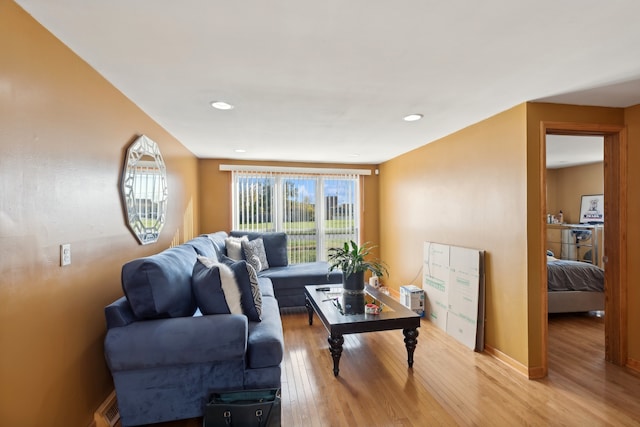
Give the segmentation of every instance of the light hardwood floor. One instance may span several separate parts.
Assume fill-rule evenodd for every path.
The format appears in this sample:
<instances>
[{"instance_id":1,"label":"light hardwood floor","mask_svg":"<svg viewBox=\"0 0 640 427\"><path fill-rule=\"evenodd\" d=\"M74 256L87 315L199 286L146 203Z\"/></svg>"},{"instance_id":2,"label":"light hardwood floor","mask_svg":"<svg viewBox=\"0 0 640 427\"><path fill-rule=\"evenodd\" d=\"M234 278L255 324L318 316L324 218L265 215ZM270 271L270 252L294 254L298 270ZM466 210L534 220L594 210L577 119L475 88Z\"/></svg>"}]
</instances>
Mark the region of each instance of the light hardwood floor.
<instances>
[{"instance_id":1,"label":"light hardwood floor","mask_svg":"<svg viewBox=\"0 0 640 427\"><path fill-rule=\"evenodd\" d=\"M555 315L549 319L549 376L542 380L528 380L501 362L485 354L472 352L423 319L413 369L407 367L402 331L393 331L345 336L344 350L340 364L340 377L333 376L326 331L319 320L309 327L306 311L290 312L282 314L285 336L286 350L282 379L282 416L283 426L482 426L640 426L640 374L604 362L604 324L602 318L582 315ZM182 422L158 424L163 427L194 427L203 425L201 418Z\"/></svg>"}]
</instances>

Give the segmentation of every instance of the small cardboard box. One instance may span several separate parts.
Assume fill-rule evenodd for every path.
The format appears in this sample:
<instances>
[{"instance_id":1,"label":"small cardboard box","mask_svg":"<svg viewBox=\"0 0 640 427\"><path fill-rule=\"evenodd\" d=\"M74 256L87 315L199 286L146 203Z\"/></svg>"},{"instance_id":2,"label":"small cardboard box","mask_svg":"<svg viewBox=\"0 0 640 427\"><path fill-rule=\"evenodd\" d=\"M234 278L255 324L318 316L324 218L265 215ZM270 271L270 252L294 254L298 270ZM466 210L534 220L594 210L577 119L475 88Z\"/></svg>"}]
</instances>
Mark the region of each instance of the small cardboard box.
<instances>
[{"instance_id":1,"label":"small cardboard box","mask_svg":"<svg viewBox=\"0 0 640 427\"><path fill-rule=\"evenodd\" d=\"M423 290L414 285L400 286L400 301L403 305L424 317L424 307L425 295Z\"/></svg>"}]
</instances>

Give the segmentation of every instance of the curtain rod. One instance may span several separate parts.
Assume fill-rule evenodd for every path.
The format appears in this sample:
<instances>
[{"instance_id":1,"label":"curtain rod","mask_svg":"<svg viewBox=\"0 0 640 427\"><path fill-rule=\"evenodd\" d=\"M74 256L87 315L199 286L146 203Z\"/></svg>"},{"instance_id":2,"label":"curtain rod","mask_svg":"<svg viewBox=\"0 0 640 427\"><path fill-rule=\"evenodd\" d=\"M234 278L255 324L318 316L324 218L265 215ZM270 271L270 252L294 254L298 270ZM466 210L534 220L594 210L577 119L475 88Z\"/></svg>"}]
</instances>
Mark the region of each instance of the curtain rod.
<instances>
[{"instance_id":1,"label":"curtain rod","mask_svg":"<svg viewBox=\"0 0 640 427\"><path fill-rule=\"evenodd\" d=\"M331 168L318 168L296 167L269 166L255 165L233 165L221 164L218 169L221 171L252 172L270 172L293 173L320 174L340 174L344 175L348 174L359 175L371 175L372 173L370 169L353 169Z\"/></svg>"}]
</instances>

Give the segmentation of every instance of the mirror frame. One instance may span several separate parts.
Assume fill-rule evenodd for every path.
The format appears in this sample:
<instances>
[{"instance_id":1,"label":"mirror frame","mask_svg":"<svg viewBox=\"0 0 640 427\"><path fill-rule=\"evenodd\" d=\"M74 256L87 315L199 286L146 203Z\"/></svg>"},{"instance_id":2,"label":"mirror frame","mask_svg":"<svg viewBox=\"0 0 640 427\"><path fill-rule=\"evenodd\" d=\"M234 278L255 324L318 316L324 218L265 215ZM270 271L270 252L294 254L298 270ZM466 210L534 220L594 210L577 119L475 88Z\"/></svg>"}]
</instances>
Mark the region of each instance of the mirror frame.
<instances>
[{"instance_id":1,"label":"mirror frame","mask_svg":"<svg viewBox=\"0 0 640 427\"><path fill-rule=\"evenodd\" d=\"M166 168L158 145L145 135L140 135L127 149L122 178L121 192L128 225L134 235L142 245L156 242L165 223L166 218L168 194Z\"/></svg>"}]
</instances>

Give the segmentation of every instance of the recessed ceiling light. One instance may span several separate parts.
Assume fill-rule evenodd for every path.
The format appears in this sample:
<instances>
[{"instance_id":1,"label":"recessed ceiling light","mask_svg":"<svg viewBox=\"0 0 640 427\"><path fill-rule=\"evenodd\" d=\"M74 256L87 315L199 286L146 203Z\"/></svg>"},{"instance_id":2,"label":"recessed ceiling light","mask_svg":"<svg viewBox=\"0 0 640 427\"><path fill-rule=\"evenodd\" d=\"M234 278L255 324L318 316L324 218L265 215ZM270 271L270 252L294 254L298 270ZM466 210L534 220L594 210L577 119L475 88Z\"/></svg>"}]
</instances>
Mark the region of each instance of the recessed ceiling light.
<instances>
[{"instance_id":1,"label":"recessed ceiling light","mask_svg":"<svg viewBox=\"0 0 640 427\"><path fill-rule=\"evenodd\" d=\"M235 149L234 151L237 153L244 153L247 151L244 149Z\"/></svg>"},{"instance_id":2,"label":"recessed ceiling light","mask_svg":"<svg viewBox=\"0 0 640 427\"><path fill-rule=\"evenodd\" d=\"M222 110L230 110L234 108L234 106L226 102L222 101L212 101L211 104L211 106L217 109Z\"/></svg>"},{"instance_id":3,"label":"recessed ceiling light","mask_svg":"<svg viewBox=\"0 0 640 427\"><path fill-rule=\"evenodd\" d=\"M404 120L409 122L416 121L417 121L423 118L423 115L421 114L411 114L404 117Z\"/></svg>"}]
</instances>

